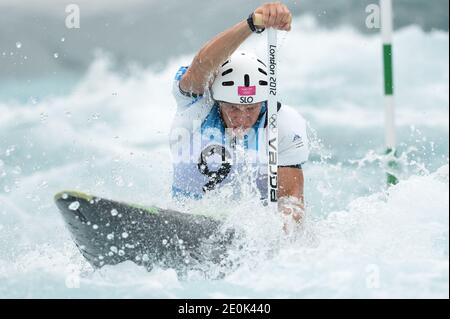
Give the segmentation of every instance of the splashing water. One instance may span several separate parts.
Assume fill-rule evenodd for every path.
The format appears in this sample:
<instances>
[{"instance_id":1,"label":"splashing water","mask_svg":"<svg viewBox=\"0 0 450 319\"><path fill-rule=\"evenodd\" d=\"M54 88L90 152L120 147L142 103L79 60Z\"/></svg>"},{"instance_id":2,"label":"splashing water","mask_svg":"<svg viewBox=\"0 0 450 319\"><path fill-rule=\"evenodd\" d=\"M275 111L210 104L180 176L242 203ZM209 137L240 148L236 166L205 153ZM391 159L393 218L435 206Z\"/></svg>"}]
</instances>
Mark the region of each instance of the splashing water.
<instances>
[{"instance_id":1,"label":"splashing water","mask_svg":"<svg viewBox=\"0 0 450 319\"><path fill-rule=\"evenodd\" d=\"M305 222L293 235L284 235L282 231L283 219L254 200L253 189L243 186L239 202L230 201L227 192L210 194L201 202L174 202L170 195L172 172L168 142L170 124L175 111L174 101L170 96L171 82L178 67L190 62L192 55L179 57L160 72L135 67L127 77L115 73L110 61L103 55L98 56L81 82L67 96L48 98L34 96L28 103L0 102L0 297L87 297L234 298L247 297L301 298L382 297L429 297L448 298L449 251L448 102L448 32L424 33L413 26L396 33L396 52L399 159L402 169L399 185L385 189L383 126L379 38L360 34L348 28L325 32L308 21L296 23L296 28L283 41L283 49L280 55L280 95L310 122L312 160L304 167L307 210ZM230 251L228 261L234 265L218 280L206 279L202 270L191 271L181 280L174 270L155 268L150 273L130 262L94 271L83 259L74 245L52 200L53 194L69 187L101 196L136 203L149 203L182 211L224 217L225 228L238 227L245 234ZM207 271L213 276L224 269L209 267ZM257 39L252 39L247 45L259 49Z\"/></svg>"}]
</instances>

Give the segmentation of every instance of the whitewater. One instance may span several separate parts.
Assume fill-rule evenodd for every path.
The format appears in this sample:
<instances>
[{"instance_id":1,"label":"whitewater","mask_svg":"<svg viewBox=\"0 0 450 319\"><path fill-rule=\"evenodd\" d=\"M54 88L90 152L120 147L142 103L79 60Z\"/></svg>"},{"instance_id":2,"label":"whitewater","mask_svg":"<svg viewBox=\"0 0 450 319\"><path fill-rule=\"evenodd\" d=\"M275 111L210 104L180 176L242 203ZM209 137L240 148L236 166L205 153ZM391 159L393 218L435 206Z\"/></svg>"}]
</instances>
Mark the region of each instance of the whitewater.
<instances>
[{"instance_id":1,"label":"whitewater","mask_svg":"<svg viewBox=\"0 0 450 319\"><path fill-rule=\"evenodd\" d=\"M307 215L304 225L293 235L285 236L280 230L281 220L245 194L239 204L213 195L200 202L176 203L171 197L172 166L169 145L169 129L177 107L171 95L172 81L179 66L189 64L195 52L173 58L162 68L143 67L130 62L127 74L116 72L115 57L100 49L88 71L67 94L41 97L24 93L19 99L0 99L0 297L39 298L410 298L449 298L449 168L448 164L449 120L449 96L448 33L443 31L423 32L419 27L411 26L398 30L394 38L394 54L397 126L401 168L400 183L388 190L385 186L381 43L378 35L364 35L350 27L342 26L333 30L326 30L316 25L312 18L295 21L292 33L280 35L279 85L281 101L293 107L308 120L312 152L309 163L304 166ZM53 194L66 189L73 189L112 199L223 217L229 225L239 225L246 230L245 253L234 252L241 265L215 281L194 270L181 279L173 269L154 269L150 272L130 262L94 270L86 263L73 243L53 201ZM265 36L255 36L243 46L264 56ZM44 84L56 87L64 86L65 77L61 75L60 80Z\"/></svg>"}]
</instances>

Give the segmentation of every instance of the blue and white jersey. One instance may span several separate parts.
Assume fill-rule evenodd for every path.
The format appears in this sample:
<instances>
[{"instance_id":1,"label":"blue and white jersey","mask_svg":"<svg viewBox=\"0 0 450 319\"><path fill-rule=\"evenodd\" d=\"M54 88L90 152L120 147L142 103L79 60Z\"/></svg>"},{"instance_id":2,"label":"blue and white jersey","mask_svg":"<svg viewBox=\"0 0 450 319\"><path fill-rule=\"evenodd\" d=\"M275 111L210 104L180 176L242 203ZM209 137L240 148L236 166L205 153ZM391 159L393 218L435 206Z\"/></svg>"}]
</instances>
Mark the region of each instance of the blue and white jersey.
<instances>
[{"instance_id":1,"label":"blue and white jersey","mask_svg":"<svg viewBox=\"0 0 450 319\"><path fill-rule=\"evenodd\" d=\"M231 189L237 197L243 182L252 184L254 190L259 193L261 199L267 197L267 144L266 137L267 115L267 106L264 102L258 119L252 128L244 136L236 137L224 125L218 103L211 99L208 91L202 96L194 97L181 91L179 82L186 71L188 67L181 67L177 73L173 85L173 94L177 103L177 111L171 128L170 143L173 162L174 175L172 188L174 197L201 198L206 192L226 188ZM299 167L308 160L309 153L305 119L292 108L279 105L278 117L279 137L278 166L294 166Z\"/></svg>"}]
</instances>

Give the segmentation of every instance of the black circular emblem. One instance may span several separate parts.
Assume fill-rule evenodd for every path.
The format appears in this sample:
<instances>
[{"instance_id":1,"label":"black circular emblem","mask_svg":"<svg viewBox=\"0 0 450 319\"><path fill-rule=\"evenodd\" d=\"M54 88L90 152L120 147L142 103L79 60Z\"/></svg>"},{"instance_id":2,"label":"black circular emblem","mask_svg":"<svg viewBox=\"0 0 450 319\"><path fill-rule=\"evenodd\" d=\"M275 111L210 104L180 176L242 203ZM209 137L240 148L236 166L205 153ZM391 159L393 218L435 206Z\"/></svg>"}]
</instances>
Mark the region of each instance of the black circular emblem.
<instances>
[{"instance_id":1,"label":"black circular emblem","mask_svg":"<svg viewBox=\"0 0 450 319\"><path fill-rule=\"evenodd\" d=\"M220 145L210 145L203 150L200 156L198 167L199 171L204 175L208 176L209 182L202 187L204 192L212 190L226 178L229 174L231 170L231 154L226 150L224 146ZM215 155L221 155L221 161L220 165L218 169L214 171L210 170L208 166L208 158Z\"/></svg>"}]
</instances>

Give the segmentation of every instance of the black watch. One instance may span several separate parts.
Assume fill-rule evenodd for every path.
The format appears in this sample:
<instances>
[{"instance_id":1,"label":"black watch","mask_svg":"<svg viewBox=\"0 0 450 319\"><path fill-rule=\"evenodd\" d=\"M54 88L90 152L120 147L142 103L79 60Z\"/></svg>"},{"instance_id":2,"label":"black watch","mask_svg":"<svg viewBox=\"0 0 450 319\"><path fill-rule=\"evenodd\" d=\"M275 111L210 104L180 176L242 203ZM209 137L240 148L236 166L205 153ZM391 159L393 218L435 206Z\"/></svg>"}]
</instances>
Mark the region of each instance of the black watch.
<instances>
[{"instance_id":1,"label":"black watch","mask_svg":"<svg viewBox=\"0 0 450 319\"><path fill-rule=\"evenodd\" d=\"M249 18L248 16L247 22L251 31L258 34L262 33L265 29L266 28L257 28L254 23L253 17L253 13L250 13Z\"/></svg>"}]
</instances>

